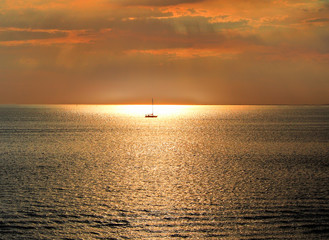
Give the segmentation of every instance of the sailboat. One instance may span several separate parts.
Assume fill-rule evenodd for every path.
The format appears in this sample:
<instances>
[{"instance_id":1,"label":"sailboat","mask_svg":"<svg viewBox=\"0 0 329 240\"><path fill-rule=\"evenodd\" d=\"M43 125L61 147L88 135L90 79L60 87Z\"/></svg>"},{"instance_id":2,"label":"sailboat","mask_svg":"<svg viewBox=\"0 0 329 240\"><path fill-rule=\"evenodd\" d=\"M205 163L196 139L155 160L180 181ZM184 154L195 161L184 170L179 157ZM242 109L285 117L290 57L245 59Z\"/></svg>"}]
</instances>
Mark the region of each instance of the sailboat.
<instances>
[{"instance_id":1,"label":"sailboat","mask_svg":"<svg viewBox=\"0 0 329 240\"><path fill-rule=\"evenodd\" d=\"M145 114L145 118L157 118L157 115L154 115L153 108L153 97L152 99L152 113L150 114Z\"/></svg>"}]
</instances>

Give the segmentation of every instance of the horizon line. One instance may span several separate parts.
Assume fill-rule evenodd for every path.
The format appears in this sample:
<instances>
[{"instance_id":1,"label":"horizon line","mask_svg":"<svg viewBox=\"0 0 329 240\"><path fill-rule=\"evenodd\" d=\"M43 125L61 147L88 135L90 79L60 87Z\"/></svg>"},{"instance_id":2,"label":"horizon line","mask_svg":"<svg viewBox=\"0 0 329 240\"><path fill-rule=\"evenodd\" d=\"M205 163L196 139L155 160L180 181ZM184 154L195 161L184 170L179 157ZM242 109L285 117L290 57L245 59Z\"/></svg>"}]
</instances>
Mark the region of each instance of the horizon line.
<instances>
[{"instance_id":1,"label":"horizon line","mask_svg":"<svg viewBox=\"0 0 329 240\"><path fill-rule=\"evenodd\" d=\"M271 104L266 103L246 104L247 103L235 104L215 104L217 103L211 104L212 103L207 104L203 104L197 103L193 104L189 103L182 103L178 104L174 103L158 103L154 105L179 105L184 106L182 105L191 106L231 106L229 105L236 106L263 106L276 106L274 105L291 106L295 105L298 106L303 106L317 105L321 106L325 105L329 105L329 103L269 103ZM146 103L0 103L0 105L150 105L152 104Z\"/></svg>"}]
</instances>

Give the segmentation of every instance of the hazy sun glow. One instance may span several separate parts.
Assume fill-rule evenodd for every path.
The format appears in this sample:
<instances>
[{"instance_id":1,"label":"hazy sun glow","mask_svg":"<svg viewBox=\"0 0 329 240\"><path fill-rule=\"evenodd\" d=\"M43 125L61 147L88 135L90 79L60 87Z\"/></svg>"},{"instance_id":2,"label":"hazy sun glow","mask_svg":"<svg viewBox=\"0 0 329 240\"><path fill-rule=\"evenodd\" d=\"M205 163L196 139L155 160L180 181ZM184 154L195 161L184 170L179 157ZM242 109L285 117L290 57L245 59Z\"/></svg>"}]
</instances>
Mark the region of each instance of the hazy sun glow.
<instances>
[{"instance_id":1,"label":"hazy sun glow","mask_svg":"<svg viewBox=\"0 0 329 240\"><path fill-rule=\"evenodd\" d=\"M152 105L58 105L62 108L65 108L69 110L75 109L82 112L97 114L107 114L112 115L110 114L121 115L128 115L138 117L143 117L147 114L152 113ZM170 116L175 115L180 115L185 113L193 108L198 107L193 105L154 105L153 110L154 114L160 117Z\"/></svg>"},{"instance_id":2,"label":"hazy sun glow","mask_svg":"<svg viewBox=\"0 0 329 240\"><path fill-rule=\"evenodd\" d=\"M114 110L119 113L131 115L138 115L143 116L146 114L152 113L152 106L150 105L117 105L119 106L114 106L114 109L111 107ZM191 106L185 105L157 105L153 107L153 111L155 115L164 116L183 113L183 112L188 109L192 107Z\"/></svg>"}]
</instances>

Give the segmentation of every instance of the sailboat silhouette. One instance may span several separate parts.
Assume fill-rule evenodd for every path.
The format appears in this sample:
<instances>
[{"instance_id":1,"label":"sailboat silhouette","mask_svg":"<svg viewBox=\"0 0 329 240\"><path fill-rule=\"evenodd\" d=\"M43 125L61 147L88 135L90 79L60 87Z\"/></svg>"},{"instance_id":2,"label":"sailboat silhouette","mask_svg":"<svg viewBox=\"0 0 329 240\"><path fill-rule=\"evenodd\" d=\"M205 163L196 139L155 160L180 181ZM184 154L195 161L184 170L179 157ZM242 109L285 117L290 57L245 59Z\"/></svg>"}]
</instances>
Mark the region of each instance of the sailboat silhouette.
<instances>
[{"instance_id":1,"label":"sailboat silhouette","mask_svg":"<svg viewBox=\"0 0 329 240\"><path fill-rule=\"evenodd\" d=\"M150 114L145 114L145 118L156 118L157 116L158 115L154 115L153 108L153 97L152 100L152 113Z\"/></svg>"}]
</instances>

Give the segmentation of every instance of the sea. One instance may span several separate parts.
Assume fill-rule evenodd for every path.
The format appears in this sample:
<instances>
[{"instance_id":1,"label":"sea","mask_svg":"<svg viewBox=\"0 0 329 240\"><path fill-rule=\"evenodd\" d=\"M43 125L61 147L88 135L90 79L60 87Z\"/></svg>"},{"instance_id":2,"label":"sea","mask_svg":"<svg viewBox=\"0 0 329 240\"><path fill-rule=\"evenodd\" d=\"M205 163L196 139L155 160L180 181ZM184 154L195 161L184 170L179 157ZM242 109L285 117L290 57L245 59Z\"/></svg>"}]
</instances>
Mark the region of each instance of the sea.
<instances>
[{"instance_id":1,"label":"sea","mask_svg":"<svg viewBox=\"0 0 329 240\"><path fill-rule=\"evenodd\" d=\"M0 239L209 239L329 239L329 106L254 105L250 106L202 106L155 105L153 109L158 118L144 118L145 114L151 112L151 106L130 105L0 105Z\"/></svg>"}]
</instances>

